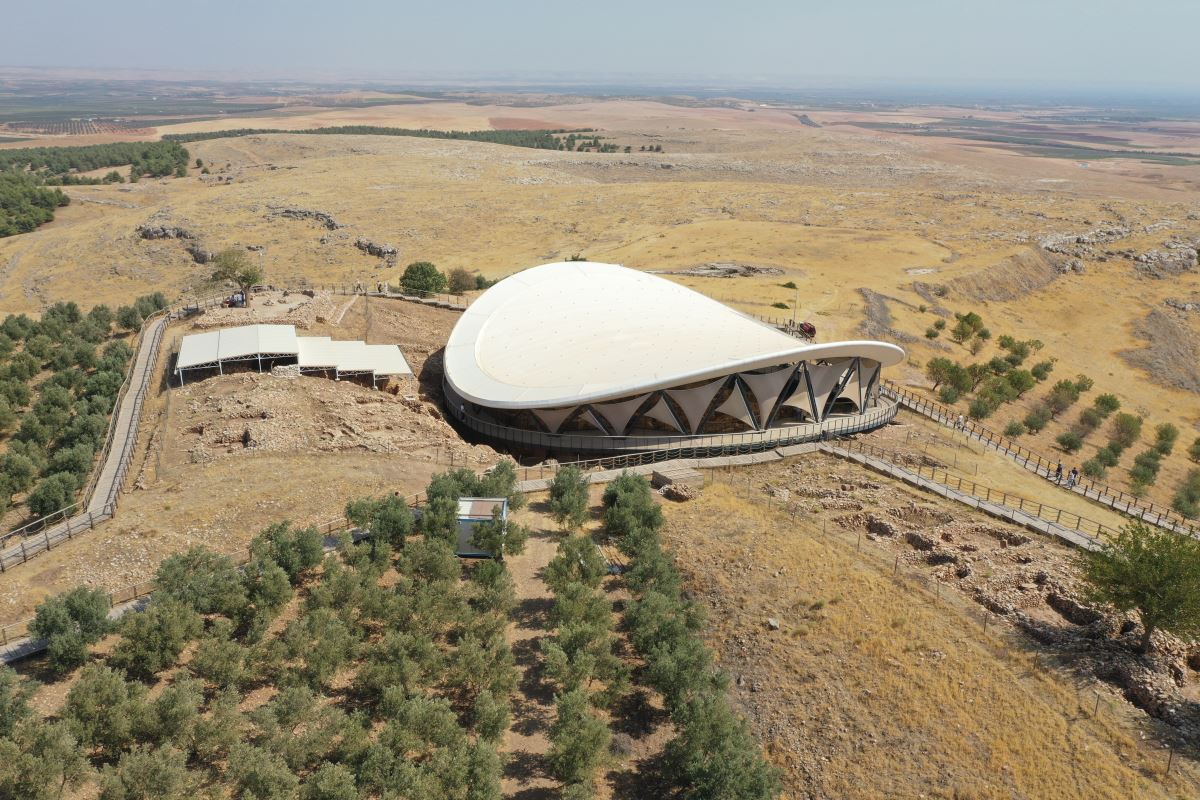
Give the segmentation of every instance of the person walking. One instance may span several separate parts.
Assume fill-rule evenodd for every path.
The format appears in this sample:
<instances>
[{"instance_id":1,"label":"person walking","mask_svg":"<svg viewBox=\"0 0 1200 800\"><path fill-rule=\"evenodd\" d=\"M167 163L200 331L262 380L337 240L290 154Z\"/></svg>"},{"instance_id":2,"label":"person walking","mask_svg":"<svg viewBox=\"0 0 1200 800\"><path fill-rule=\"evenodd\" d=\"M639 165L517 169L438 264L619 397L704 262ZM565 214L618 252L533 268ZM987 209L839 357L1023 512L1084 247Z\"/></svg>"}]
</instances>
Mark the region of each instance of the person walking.
<instances>
[{"instance_id":1,"label":"person walking","mask_svg":"<svg viewBox=\"0 0 1200 800\"><path fill-rule=\"evenodd\" d=\"M1073 467L1068 476L1068 480L1067 485L1068 488L1074 488L1078 480L1079 471L1077 467Z\"/></svg>"},{"instance_id":2,"label":"person walking","mask_svg":"<svg viewBox=\"0 0 1200 800\"><path fill-rule=\"evenodd\" d=\"M957 418L957 428L965 431L965 420L964 415L960 413Z\"/></svg>"},{"instance_id":3,"label":"person walking","mask_svg":"<svg viewBox=\"0 0 1200 800\"><path fill-rule=\"evenodd\" d=\"M1054 473L1056 484L1061 484L1063 476L1063 467L1060 461L1058 463Z\"/></svg>"}]
</instances>

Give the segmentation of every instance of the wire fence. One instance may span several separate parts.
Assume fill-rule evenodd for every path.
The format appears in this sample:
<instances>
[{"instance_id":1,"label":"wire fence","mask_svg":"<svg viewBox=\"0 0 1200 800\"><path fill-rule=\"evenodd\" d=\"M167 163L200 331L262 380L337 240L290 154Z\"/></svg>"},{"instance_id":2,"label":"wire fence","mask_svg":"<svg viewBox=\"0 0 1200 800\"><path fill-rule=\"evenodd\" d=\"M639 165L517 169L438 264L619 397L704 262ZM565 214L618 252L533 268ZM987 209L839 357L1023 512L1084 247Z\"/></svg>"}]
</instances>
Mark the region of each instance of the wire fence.
<instances>
[{"instance_id":1,"label":"wire fence","mask_svg":"<svg viewBox=\"0 0 1200 800\"><path fill-rule=\"evenodd\" d=\"M1005 490L991 487L973 480L952 474L944 468L919 463L913 464L911 455L890 450L856 440L840 440L827 443L830 447L850 453L856 452L873 456L921 477L970 495L984 501L1012 508L1067 529L1078 531L1096 539L1117 533L1116 529L1068 510L1042 503Z\"/></svg>"},{"instance_id":2,"label":"wire fence","mask_svg":"<svg viewBox=\"0 0 1200 800\"><path fill-rule=\"evenodd\" d=\"M890 381L883 381L880 390L911 410L957 430L991 448L1004 453L1025 468L1043 477L1050 477L1061 460L1048 457L1026 448L972 420L964 418L961 425L958 421L959 414L949 407L919 395ZM1194 536L1200 534L1200 527L1169 508L1112 488L1081 475L1078 484L1072 490L1115 510L1159 527Z\"/></svg>"},{"instance_id":3,"label":"wire fence","mask_svg":"<svg viewBox=\"0 0 1200 800\"><path fill-rule=\"evenodd\" d=\"M152 594L156 587L155 580L146 580L108 593L109 607L114 608ZM6 646L28 636L29 625L34 621L30 618L19 622L0 627L0 646ZM348 530L353 530L353 523L345 517L341 516L310 526L326 537ZM248 563L252 557L252 550L247 547L225 553L240 567ZM407 506L417 508L424 504L425 498L424 492L402 497ZM336 545L326 542L326 551L331 550Z\"/></svg>"}]
</instances>

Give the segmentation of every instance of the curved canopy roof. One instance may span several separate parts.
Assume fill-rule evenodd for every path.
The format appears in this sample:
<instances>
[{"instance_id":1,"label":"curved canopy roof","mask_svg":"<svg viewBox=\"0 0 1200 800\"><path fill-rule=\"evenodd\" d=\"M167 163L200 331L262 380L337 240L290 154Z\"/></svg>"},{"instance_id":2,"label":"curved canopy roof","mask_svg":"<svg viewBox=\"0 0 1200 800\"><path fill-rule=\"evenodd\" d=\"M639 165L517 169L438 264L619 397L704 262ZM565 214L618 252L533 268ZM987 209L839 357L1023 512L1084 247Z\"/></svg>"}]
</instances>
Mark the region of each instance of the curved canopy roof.
<instances>
[{"instance_id":1,"label":"curved canopy roof","mask_svg":"<svg viewBox=\"0 0 1200 800\"><path fill-rule=\"evenodd\" d=\"M891 366L902 361L905 352L895 345L868 340L809 345L690 289L654 275L615 265L587 262L561 262L534 267L504 279L481 295L464 313L452 332L445 349L445 375L452 388L464 399L497 409L545 408L612 399L743 371L806 360L862 356Z\"/></svg>"}]
</instances>

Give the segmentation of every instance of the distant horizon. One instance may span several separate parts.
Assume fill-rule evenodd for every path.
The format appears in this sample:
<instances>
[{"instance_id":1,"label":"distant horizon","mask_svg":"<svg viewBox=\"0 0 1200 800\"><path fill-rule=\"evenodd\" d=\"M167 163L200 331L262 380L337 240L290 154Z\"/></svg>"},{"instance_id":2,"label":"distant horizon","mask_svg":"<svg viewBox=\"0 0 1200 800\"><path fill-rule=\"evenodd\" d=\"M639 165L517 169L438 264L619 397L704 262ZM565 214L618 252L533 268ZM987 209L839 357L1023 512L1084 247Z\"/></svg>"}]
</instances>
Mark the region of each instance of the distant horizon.
<instances>
[{"instance_id":1,"label":"distant horizon","mask_svg":"<svg viewBox=\"0 0 1200 800\"><path fill-rule=\"evenodd\" d=\"M411 83L470 81L496 82L734 87L797 90L874 87L1068 94L1145 93L1164 96L1200 94L1194 66L1194 32L1200 28L1200 4L1176 0L1146 0L1134 13L1116 0L1013 0L1002 4L923 0L900 4L877 0L838 5L801 0L758 0L735 7L702 0L661 0L656 4L611 0L601 8L567 8L541 0L512 5L473 0L448 0L435 6L368 0L352 0L333 10L316 0L214 0L187 6L164 6L145 0L115 0L102 4L65 0L55 4L22 4L6 10L6 61L29 68L149 73L273 80L376 81Z\"/></svg>"},{"instance_id":2,"label":"distant horizon","mask_svg":"<svg viewBox=\"0 0 1200 800\"><path fill-rule=\"evenodd\" d=\"M147 82L174 85L201 83L216 86L247 86L350 91L361 90L402 93L407 89L422 90L566 94L595 96L683 94L701 98L730 95L745 99L803 103L822 101L907 103L911 104L1060 106L1075 104L1092 107L1116 104L1130 108L1156 108L1180 105L1192 111L1200 110L1200 88L1078 85L1066 86L1031 85L1024 82L936 82L902 78L830 77L791 80L778 76L739 79L695 76L524 72L469 73L369 74L361 70L293 72L266 75L261 71L127 67L95 67L10 65L0 64L0 105L5 81Z\"/></svg>"}]
</instances>

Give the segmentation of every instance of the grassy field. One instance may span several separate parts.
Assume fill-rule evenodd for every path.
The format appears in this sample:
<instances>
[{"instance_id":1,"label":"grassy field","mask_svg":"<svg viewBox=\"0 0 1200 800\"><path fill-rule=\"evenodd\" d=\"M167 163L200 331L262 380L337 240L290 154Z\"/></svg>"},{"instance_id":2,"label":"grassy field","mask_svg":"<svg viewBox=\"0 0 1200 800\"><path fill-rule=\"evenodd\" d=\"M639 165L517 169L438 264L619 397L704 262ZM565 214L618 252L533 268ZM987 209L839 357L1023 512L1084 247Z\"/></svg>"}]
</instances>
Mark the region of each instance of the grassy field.
<instances>
[{"instance_id":1,"label":"grassy field","mask_svg":"<svg viewBox=\"0 0 1200 800\"><path fill-rule=\"evenodd\" d=\"M1164 776L1167 754L1136 711L1121 702L1103 701L1099 715L1068 673L1038 668L1031 650L1010 635L982 629L976 607L943 591L937 598L917 583L892 576L891 556L867 541L859 551L853 538L769 510L720 484L706 488L699 500L667 508L667 537L695 595L710 609L707 638L732 676L743 676L736 694L771 757L787 769L792 796L822 798L928 797L945 798L1170 798L1192 796L1200 786L1193 763ZM779 631L768 629L767 618L779 620Z\"/></svg>"}]
</instances>

